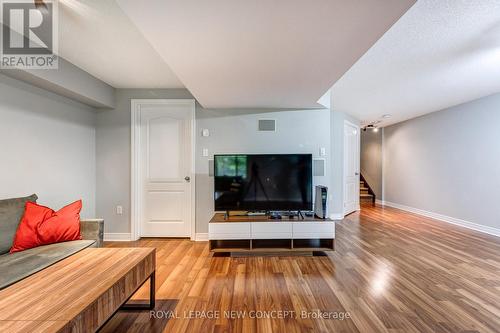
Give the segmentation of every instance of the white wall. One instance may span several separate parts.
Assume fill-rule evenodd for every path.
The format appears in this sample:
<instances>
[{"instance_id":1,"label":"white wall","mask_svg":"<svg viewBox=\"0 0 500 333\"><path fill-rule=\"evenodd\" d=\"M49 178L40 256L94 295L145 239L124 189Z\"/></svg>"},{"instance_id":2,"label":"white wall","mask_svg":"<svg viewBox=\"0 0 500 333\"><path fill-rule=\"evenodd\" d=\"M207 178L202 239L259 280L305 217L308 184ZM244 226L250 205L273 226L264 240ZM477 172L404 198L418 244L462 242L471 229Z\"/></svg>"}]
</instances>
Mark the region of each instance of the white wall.
<instances>
[{"instance_id":1,"label":"white wall","mask_svg":"<svg viewBox=\"0 0 500 333\"><path fill-rule=\"evenodd\" d=\"M217 111L199 109L197 113L197 121L196 184L196 211L197 233L203 233L208 231L208 222L214 213L213 206L213 177L209 176L209 164L214 154L233 153L309 153L313 154L313 159L325 158L325 177L313 177L313 185L322 185L329 186L331 165L330 154L330 113L328 109L293 111L265 112L262 110L246 111L250 114L234 114L234 110L221 110ZM258 119L276 119L276 132L258 132ZM209 137L201 137L201 130L207 128L211 133ZM202 148L207 148L209 152L209 157L202 157ZM326 148L327 156L319 157L321 147Z\"/></svg>"},{"instance_id":2,"label":"white wall","mask_svg":"<svg viewBox=\"0 0 500 333\"><path fill-rule=\"evenodd\" d=\"M331 156L332 160L331 167L331 180L329 190L329 214L332 219L342 219L344 216L344 127L345 121L349 121L355 125L359 126L360 122L355 118L345 113L333 110L331 112L329 131L331 132ZM334 104L334 99L332 94L332 107Z\"/></svg>"},{"instance_id":3,"label":"white wall","mask_svg":"<svg viewBox=\"0 0 500 333\"><path fill-rule=\"evenodd\" d=\"M284 111L274 112L262 110L206 110L197 105L196 114L196 233L204 233L208 231L208 223L213 213L213 178L208 175L209 161L215 153L311 153L318 158L320 147L325 147L328 154L330 150L330 138L329 133L330 115L328 110ZM105 219L105 233L130 234L130 100L136 98L193 98L186 89L117 89L116 109L100 111L97 116L97 214ZM272 118L277 120L277 131L272 133L257 132L257 122L259 118ZM315 177L314 181L320 184L329 185L329 177ZM212 134L208 137L201 137L202 128L208 128ZM116 215L115 210L117 205L123 206L123 215ZM210 157L202 157L202 148L208 148ZM326 168L329 168L329 156L326 156Z\"/></svg>"},{"instance_id":4,"label":"white wall","mask_svg":"<svg viewBox=\"0 0 500 333\"><path fill-rule=\"evenodd\" d=\"M500 188L500 94L498 94L384 128L384 173L385 201L465 221L489 228L495 228L500 236L500 208L498 192Z\"/></svg>"},{"instance_id":5,"label":"white wall","mask_svg":"<svg viewBox=\"0 0 500 333\"><path fill-rule=\"evenodd\" d=\"M131 99L140 98L148 99L175 98L192 98L191 94L185 89L116 89L116 107L112 109L104 109L99 111L97 115L97 122L96 137L97 147L96 151L97 165L97 215L105 220L105 233L130 233L130 222L131 172L130 168L131 162ZM117 205L121 205L123 209L123 215L117 215L115 210Z\"/></svg>"},{"instance_id":6,"label":"white wall","mask_svg":"<svg viewBox=\"0 0 500 333\"><path fill-rule=\"evenodd\" d=\"M0 74L0 198L24 196L36 193L41 204L57 209L77 199L83 199L82 217L95 217L95 176L95 125L96 117L94 109Z\"/></svg>"}]
</instances>

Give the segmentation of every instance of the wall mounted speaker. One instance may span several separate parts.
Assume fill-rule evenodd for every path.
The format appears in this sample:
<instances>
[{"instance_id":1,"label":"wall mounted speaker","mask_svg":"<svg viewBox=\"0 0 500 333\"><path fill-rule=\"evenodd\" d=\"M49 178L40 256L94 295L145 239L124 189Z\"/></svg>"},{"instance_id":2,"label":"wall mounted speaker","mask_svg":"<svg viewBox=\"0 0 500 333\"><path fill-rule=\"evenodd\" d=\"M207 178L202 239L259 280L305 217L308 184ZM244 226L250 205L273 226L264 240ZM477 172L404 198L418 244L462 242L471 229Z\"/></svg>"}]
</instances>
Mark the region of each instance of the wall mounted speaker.
<instances>
[{"instance_id":1,"label":"wall mounted speaker","mask_svg":"<svg viewBox=\"0 0 500 333\"><path fill-rule=\"evenodd\" d=\"M313 162L313 176L325 176L325 160L323 159L314 159Z\"/></svg>"},{"instance_id":2,"label":"wall mounted speaker","mask_svg":"<svg viewBox=\"0 0 500 333\"><path fill-rule=\"evenodd\" d=\"M261 131L276 131L276 120L272 119L259 119L258 124L258 130Z\"/></svg>"},{"instance_id":3,"label":"wall mounted speaker","mask_svg":"<svg viewBox=\"0 0 500 333\"><path fill-rule=\"evenodd\" d=\"M214 160L210 159L209 158L208 163L209 176L213 177L214 175Z\"/></svg>"}]
</instances>

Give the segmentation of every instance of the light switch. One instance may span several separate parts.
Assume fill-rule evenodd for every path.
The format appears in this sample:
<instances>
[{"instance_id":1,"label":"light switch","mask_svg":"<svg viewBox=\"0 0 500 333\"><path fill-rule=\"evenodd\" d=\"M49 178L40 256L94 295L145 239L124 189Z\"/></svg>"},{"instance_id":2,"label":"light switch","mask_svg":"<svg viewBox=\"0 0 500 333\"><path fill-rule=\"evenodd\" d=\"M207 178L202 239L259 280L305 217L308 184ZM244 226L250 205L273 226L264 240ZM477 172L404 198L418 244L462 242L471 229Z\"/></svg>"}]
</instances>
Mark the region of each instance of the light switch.
<instances>
[{"instance_id":1,"label":"light switch","mask_svg":"<svg viewBox=\"0 0 500 333\"><path fill-rule=\"evenodd\" d=\"M202 136L205 137L209 137L210 135L209 129L203 129L202 132Z\"/></svg>"},{"instance_id":2,"label":"light switch","mask_svg":"<svg viewBox=\"0 0 500 333\"><path fill-rule=\"evenodd\" d=\"M320 156L326 156L326 149L325 147L321 147L320 150Z\"/></svg>"},{"instance_id":3,"label":"light switch","mask_svg":"<svg viewBox=\"0 0 500 333\"><path fill-rule=\"evenodd\" d=\"M203 148L202 152L202 156L204 157L208 157L209 155L208 149L207 148Z\"/></svg>"},{"instance_id":4,"label":"light switch","mask_svg":"<svg viewBox=\"0 0 500 333\"><path fill-rule=\"evenodd\" d=\"M123 213L123 207L119 205L117 206L116 207L116 214L118 215L122 215Z\"/></svg>"}]
</instances>

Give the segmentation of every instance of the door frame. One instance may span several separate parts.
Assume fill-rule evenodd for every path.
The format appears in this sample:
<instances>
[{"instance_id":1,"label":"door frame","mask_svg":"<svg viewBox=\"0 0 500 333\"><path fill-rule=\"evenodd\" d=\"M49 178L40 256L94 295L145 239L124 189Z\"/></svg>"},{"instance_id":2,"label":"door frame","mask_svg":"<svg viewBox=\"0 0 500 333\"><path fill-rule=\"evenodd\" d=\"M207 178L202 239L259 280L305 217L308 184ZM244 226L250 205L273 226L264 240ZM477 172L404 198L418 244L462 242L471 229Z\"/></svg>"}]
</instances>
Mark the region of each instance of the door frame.
<instances>
[{"instance_id":1,"label":"door frame","mask_svg":"<svg viewBox=\"0 0 500 333\"><path fill-rule=\"evenodd\" d=\"M344 120L343 133L343 188L342 193L343 191L342 213L344 217L352 213L352 212L347 213L345 204L346 202L346 187L347 183L346 166L345 168L346 160L346 145L345 126L348 125L356 128L357 132L357 136L356 149L357 149L356 158L357 180L356 185L358 196L357 194L357 199L356 210L359 211L360 209L360 196L359 192L360 182L360 134L361 136L360 130L360 126L355 124L348 120Z\"/></svg>"},{"instance_id":2,"label":"door frame","mask_svg":"<svg viewBox=\"0 0 500 333\"><path fill-rule=\"evenodd\" d=\"M194 241L196 237L195 222L196 198L195 189L195 159L196 155L195 114L195 99L132 99L131 102L131 218L131 240L138 240L141 236L141 224L142 210L144 206L142 191L143 186L141 162L140 159L142 151L141 140L141 107L144 105L184 105L190 107L191 119L191 150L190 183L191 196L190 225L190 239Z\"/></svg>"}]
</instances>

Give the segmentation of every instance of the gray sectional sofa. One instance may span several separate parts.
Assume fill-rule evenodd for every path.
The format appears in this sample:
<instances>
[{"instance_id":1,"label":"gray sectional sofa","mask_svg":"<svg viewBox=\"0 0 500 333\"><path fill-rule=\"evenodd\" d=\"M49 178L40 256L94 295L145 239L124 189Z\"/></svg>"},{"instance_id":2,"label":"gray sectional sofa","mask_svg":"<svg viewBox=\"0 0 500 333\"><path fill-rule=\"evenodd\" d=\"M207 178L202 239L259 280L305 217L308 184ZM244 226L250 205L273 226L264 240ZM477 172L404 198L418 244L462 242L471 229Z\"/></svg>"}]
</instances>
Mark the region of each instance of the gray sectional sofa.
<instances>
[{"instance_id":1,"label":"gray sectional sofa","mask_svg":"<svg viewBox=\"0 0 500 333\"><path fill-rule=\"evenodd\" d=\"M0 200L0 289L6 288L22 279L43 269L88 247L101 247L103 240L103 227L104 221L101 219L85 220L81 220L80 229L83 240L59 243L42 246L11 254L9 253L18 225L23 214L25 205L27 201L36 202L37 196L34 194L28 197Z\"/></svg>"}]
</instances>

